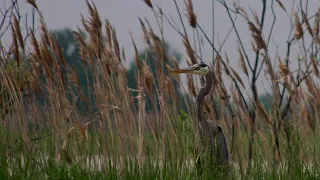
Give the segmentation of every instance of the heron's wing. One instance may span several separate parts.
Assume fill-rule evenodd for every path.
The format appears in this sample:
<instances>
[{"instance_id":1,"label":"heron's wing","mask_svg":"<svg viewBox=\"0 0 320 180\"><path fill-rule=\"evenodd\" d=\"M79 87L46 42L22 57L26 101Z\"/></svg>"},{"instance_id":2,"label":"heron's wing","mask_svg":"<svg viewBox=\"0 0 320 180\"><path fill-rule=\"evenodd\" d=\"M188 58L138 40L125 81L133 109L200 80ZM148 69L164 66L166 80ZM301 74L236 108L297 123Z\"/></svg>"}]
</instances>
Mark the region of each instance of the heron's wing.
<instances>
[{"instance_id":1,"label":"heron's wing","mask_svg":"<svg viewBox=\"0 0 320 180\"><path fill-rule=\"evenodd\" d=\"M210 128L211 129L212 129L215 134L218 132L218 128L217 123L215 120L209 119L207 121Z\"/></svg>"},{"instance_id":2,"label":"heron's wing","mask_svg":"<svg viewBox=\"0 0 320 180\"><path fill-rule=\"evenodd\" d=\"M225 136L224 135L222 128L219 126L215 120L208 119L207 121L210 128L210 131L213 132L214 135L211 135L211 137L214 137L216 141L216 147L218 151L219 155L219 164L223 165L227 165L229 160L229 155L228 148Z\"/></svg>"}]
</instances>

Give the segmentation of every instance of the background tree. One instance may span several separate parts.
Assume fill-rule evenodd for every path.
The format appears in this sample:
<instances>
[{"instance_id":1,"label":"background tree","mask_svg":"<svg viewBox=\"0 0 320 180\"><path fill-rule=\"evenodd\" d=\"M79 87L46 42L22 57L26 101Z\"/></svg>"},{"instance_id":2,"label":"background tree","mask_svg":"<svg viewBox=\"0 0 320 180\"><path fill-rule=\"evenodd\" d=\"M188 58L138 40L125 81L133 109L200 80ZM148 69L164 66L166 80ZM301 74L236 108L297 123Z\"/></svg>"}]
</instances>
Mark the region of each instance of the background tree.
<instances>
[{"instance_id":1,"label":"background tree","mask_svg":"<svg viewBox=\"0 0 320 180\"><path fill-rule=\"evenodd\" d=\"M168 75L168 70L167 66L171 66L172 67L174 63L178 63L179 64L181 62L182 54L176 50L169 44L166 42L162 45L164 48L165 59L164 59L163 63L158 63L159 59L160 59L159 56L152 48L148 47L143 50L139 53L139 59L141 59L146 65L150 67L153 78L154 76L154 81L155 81L152 88L156 88L159 87L159 78L157 72L156 72L159 67L162 64L164 71L165 74ZM132 89L137 89L137 74L138 70L137 65L134 61L132 61L128 69L127 73L128 87ZM175 92L179 101L179 103L182 103L180 107L181 107L181 110L187 111L186 107L185 102L183 99L183 95L180 91L180 86L176 80L174 82L174 86ZM149 96L147 99L146 105L146 109L147 111L151 111L153 109L153 105L152 101ZM138 94L135 92L133 92L132 96L136 96ZM157 93L153 93L154 97L157 97Z\"/></svg>"},{"instance_id":2,"label":"background tree","mask_svg":"<svg viewBox=\"0 0 320 180\"><path fill-rule=\"evenodd\" d=\"M77 73L78 79L79 77L80 86L83 91L85 98L91 101L90 105L94 110L96 106L93 91L93 80L92 73L87 65L83 61L80 56L80 52L79 45L74 37L74 35L71 29L67 28L68 29L63 29L54 31L54 34L57 40L63 51L63 56L65 57L66 61L69 66L74 68ZM157 63L158 59L158 54L152 50L149 46L141 51L139 55L141 60L143 60L150 68L155 81L153 88L159 85L156 69L158 68L157 66L161 63ZM169 44L165 42L163 46L166 58L167 58L162 65L164 70L165 74L168 74L167 69L167 65L172 66L175 58L176 64L181 62L182 55ZM138 70L136 64L133 60L127 69L127 76L128 88L137 89L137 81L136 74ZM181 109L186 111L186 107L184 103L183 96L180 91L180 86L177 81L174 81L174 88L176 91L179 100L182 104ZM78 107L82 113L87 110L85 102L79 100ZM150 112L153 108L153 104L149 96L147 99L146 110ZM72 88L74 94L79 95L79 93L75 87ZM133 91L132 96L136 96L138 94ZM86 35L80 31L83 37L86 38Z\"/></svg>"}]
</instances>

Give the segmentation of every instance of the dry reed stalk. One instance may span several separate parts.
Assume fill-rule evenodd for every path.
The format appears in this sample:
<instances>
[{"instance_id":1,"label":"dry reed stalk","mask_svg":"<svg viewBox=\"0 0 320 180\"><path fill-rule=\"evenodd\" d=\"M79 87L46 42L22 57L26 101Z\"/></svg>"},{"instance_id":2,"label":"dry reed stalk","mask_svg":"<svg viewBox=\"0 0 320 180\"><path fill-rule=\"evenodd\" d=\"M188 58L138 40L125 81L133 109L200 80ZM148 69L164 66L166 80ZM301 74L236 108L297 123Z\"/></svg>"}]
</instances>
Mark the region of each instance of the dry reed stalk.
<instances>
[{"instance_id":1,"label":"dry reed stalk","mask_svg":"<svg viewBox=\"0 0 320 180\"><path fill-rule=\"evenodd\" d=\"M253 16L256 24L258 25L259 29L261 29L260 21L258 15L256 11L254 10L253 12Z\"/></svg>"},{"instance_id":2,"label":"dry reed stalk","mask_svg":"<svg viewBox=\"0 0 320 180\"><path fill-rule=\"evenodd\" d=\"M294 12L293 17L294 15L294 23L295 35L295 39L298 40L302 38L303 34L303 29L301 24L300 21L299 17L297 12Z\"/></svg>"},{"instance_id":3,"label":"dry reed stalk","mask_svg":"<svg viewBox=\"0 0 320 180\"><path fill-rule=\"evenodd\" d=\"M292 98L292 102L293 104L297 104L299 102L300 92L299 94L299 89L298 88L294 88L290 94Z\"/></svg>"},{"instance_id":4,"label":"dry reed stalk","mask_svg":"<svg viewBox=\"0 0 320 180\"><path fill-rule=\"evenodd\" d=\"M311 112L309 111L307 109L307 105L305 104L306 105L302 105L302 107L301 118L304 119L305 122L306 120L309 127L313 132L314 134L315 130L315 124L310 115L310 113L312 113L312 110Z\"/></svg>"},{"instance_id":5,"label":"dry reed stalk","mask_svg":"<svg viewBox=\"0 0 320 180\"><path fill-rule=\"evenodd\" d=\"M122 64L118 65L120 66L119 68L118 85L122 96L120 96L124 98L122 99L126 101L126 106L129 106L128 102L128 98L127 98L129 94L128 94L129 92L127 90L127 83L128 85L127 76L127 71L124 65Z\"/></svg>"},{"instance_id":6,"label":"dry reed stalk","mask_svg":"<svg viewBox=\"0 0 320 180\"><path fill-rule=\"evenodd\" d=\"M67 76L71 83L72 84L77 88L78 92L79 92L81 91L80 86L80 80L76 70L74 66L72 69L70 69L67 75Z\"/></svg>"},{"instance_id":7,"label":"dry reed stalk","mask_svg":"<svg viewBox=\"0 0 320 180\"><path fill-rule=\"evenodd\" d=\"M195 97L196 97L196 91L193 78L192 79L192 75L187 75L187 79L188 89L192 96Z\"/></svg>"},{"instance_id":8,"label":"dry reed stalk","mask_svg":"<svg viewBox=\"0 0 320 180\"><path fill-rule=\"evenodd\" d=\"M256 48L254 45L254 51L260 50L261 49L265 49L266 51L267 46L264 40L263 41L262 33L253 23L249 21L248 23L249 27L249 29L252 33L252 36L256 45Z\"/></svg>"},{"instance_id":9,"label":"dry reed stalk","mask_svg":"<svg viewBox=\"0 0 320 180\"><path fill-rule=\"evenodd\" d=\"M133 115L134 111L132 111L132 107L131 109L132 104L130 104L130 95L127 89L127 77L124 65L121 65L121 67L118 78L118 88L120 89L120 93L118 97L119 101L118 103L122 111L119 112L119 117L120 115L123 120L123 123L126 125L127 131L128 136L131 138L133 129L134 131L133 124L134 122L135 124L135 118ZM134 149L133 145L131 145L130 150ZM126 113L124 113L124 110L126 110ZM143 121L144 123L146 122L144 121Z\"/></svg>"},{"instance_id":10,"label":"dry reed stalk","mask_svg":"<svg viewBox=\"0 0 320 180\"><path fill-rule=\"evenodd\" d=\"M27 3L31 5L36 9L37 9L39 12L38 7L35 0L27 0Z\"/></svg>"},{"instance_id":11,"label":"dry reed stalk","mask_svg":"<svg viewBox=\"0 0 320 180\"><path fill-rule=\"evenodd\" d=\"M197 18L194 12L192 0L186 0L187 11L188 15L189 23L191 27L196 28L197 22Z\"/></svg>"},{"instance_id":12,"label":"dry reed stalk","mask_svg":"<svg viewBox=\"0 0 320 180\"><path fill-rule=\"evenodd\" d=\"M165 53L165 52L162 40L155 34L154 33L152 29L150 27L150 33L149 31L151 41L152 43L151 42L151 47L156 54L157 54L158 58L155 59L159 59L162 61L160 62L159 60L158 64L158 68L161 68L161 72L160 70L162 77L163 75L162 66L163 62L169 61L168 60L168 59Z\"/></svg>"},{"instance_id":13,"label":"dry reed stalk","mask_svg":"<svg viewBox=\"0 0 320 180\"><path fill-rule=\"evenodd\" d=\"M197 60L191 45L189 40L187 36L184 36L183 40L185 48L186 48L186 53L187 51L188 56L190 59L192 63L193 64L197 64Z\"/></svg>"},{"instance_id":14,"label":"dry reed stalk","mask_svg":"<svg viewBox=\"0 0 320 180\"><path fill-rule=\"evenodd\" d=\"M291 96L292 96L294 92L293 91L292 87L287 78L284 79L284 84L288 91L290 95Z\"/></svg>"},{"instance_id":15,"label":"dry reed stalk","mask_svg":"<svg viewBox=\"0 0 320 180\"><path fill-rule=\"evenodd\" d=\"M124 151L119 152L119 156L125 156L128 151L132 156L140 151L141 153L141 148L143 148L143 144L140 137L139 143L135 143L133 131L134 133L138 129L134 127L136 122L132 120L138 117L134 116L135 111L131 112L131 106L129 98L130 97L126 89L124 84L120 86L116 84L108 83L109 91L111 102L115 103L118 110L115 113L116 128L119 133L120 137L120 145ZM118 78L118 82L126 82L124 74L121 75L119 68L121 62L120 58L120 53L118 41L116 38L117 37L114 29L110 28L113 26L109 25L112 39L113 48L106 49L107 53L108 54L106 58L108 64L112 65L109 70L111 74L116 73ZM138 78L143 76L142 73L144 73L140 60L140 58L135 59L138 60L139 72ZM124 93L121 95L117 95L117 91L118 87L123 89L119 91ZM128 115L123 114L125 108ZM104 81L110 79L108 76ZM138 96L137 99L141 98L141 96ZM121 160L123 166L124 161ZM141 126L139 123L136 125ZM134 46L135 46L134 40L133 42ZM140 158L142 155L140 153ZM124 72L123 68L122 72ZM109 102L108 100L105 102Z\"/></svg>"},{"instance_id":16,"label":"dry reed stalk","mask_svg":"<svg viewBox=\"0 0 320 180\"><path fill-rule=\"evenodd\" d=\"M147 43L150 47L151 45L150 36L148 31L144 23L141 18L139 18L140 24L141 25L144 36L144 40L146 44Z\"/></svg>"},{"instance_id":17,"label":"dry reed stalk","mask_svg":"<svg viewBox=\"0 0 320 180\"><path fill-rule=\"evenodd\" d=\"M170 98L176 99L174 100L177 101L177 97L175 93L174 84L172 79L167 76L165 76L165 81L164 79L165 83L165 88L166 86L165 90L167 91L167 96Z\"/></svg>"},{"instance_id":18,"label":"dry reed stalk","mask_svg":"<svg viewBox=\"0 0 320 180\"><path fill-rule=\"evenodd\" d=\"M25 47L23 37L21 31L19 22L16 16L13 13L13 17L14 21L13 23L15 34L17 37L17 39L21 48L22 48L23 54L25 53Z\"/></svg>"},{"instance_id":19,"label":"dry reed stalk","mask_svg":"<svg viewBox=\"0 0 320 180\"><path fill-rule=\"evenodd\" d=\"M19 46L16 32L13 25L11 25L12 33L13 43L11 48L12 52L14 55L17 61L18 68L20 69L21 65L21 59L22 61L21 56L19 50Z\"/></svg>"},{"instance_id":20,"label":"dry reed stalk","mask_svg":"<svg viewBox=\"0 0 320 180\"><path fill-rule=\"evenodd\" d=\"M153 103L155 103L153 96L153 87L155 79L154 78L152 72L150 68L146 63L147 62L143 61L143 65L144 79L144 83L143 83L145 87L146 91L152 102Z\"/></svg>"},{"instance_id":21,"label":"dry reed stalk","mask_svg":"<svg viewBox=\"0 0 320 180\"><path fill-rule=\"evenodd\" d=\"M227 122L227 119L225 115L225 111L227 108L227 101L224 99L223 98L220 102L220 106L218 114L219 114L220 120L219 118L219 123L220 125Z\"/></svg>"},{"instance_id":22,"label":"dry reed stalk","mask_svg":"<svg viewBox=\"0 0 320 180\"><path fill-rule=\"evenodd\" d=\"M242 147L241 146L242 142L241 133L241 128L240 123L239 116L234 116L234 120L231 122L233 122L233 126L235 129L234 140L232 141L236 144L233 145L233 149L240 149L238 150L242 151ZM231 152L231 154L236 154L233 152ZM239 158L241 158L240 156ZM238 155L239 157L239 154Z\"/></svg>"},{"instance_id":23,"label":"dry reed stalk","mask_svg":"<svg viewBox=\"0 0 320 180\"><path fill-rule=\"evenodd\" d=\"M221 83L222 81L222 73L221 62L221 58L220 56L216 56L215 65L215 77L217 77L217 78Z\"/></svg>"},{"instance_id":24,"label":"dry reed stalk","mask_svg":"<svg viewBox=\"0 0 320 180\"><path fill-rule=\"evenodd\" d=\"M307 88L310 94L312 94L316 99L316 97L318 93L317 94L317 89L315 84L311 77L307 77L305 80L305 84L307 85Z\"/></svg>"},{"instance_id":25,"label":"dry reed stalk","mask_svg":"<svg viewBox=\"0 0 320 180\"><path fill-rule=\"evenodd\" d=\"M139 71L142 72L143 72L142 69L142 67L140 57L138 51L138 50L135 43L133 39L132 33L130 33L130 34L134 48L135 52L135 61L137 65Z\"/></svg>"},{"instance_id":26,"label":"dry reed stalk","mask_svg":"<svg viewBox=\"0 0 320 180\"><path fill-rule=\"evenodd\" d=\"M318 64L316 58L313 56L311 56L311 61L313 68L314 72L313 70L315 77L316 75L319 79L320 77L320 72L318 68Z\"/></svg>"},{"instance_id":27,"label":"dry reed stalk","mask_svg":"<svg viewBox=\"0 0 320 180\"><path fill-rule=\"evenodd\" d=\"M281 76L286 77L290 74L290 71L288 67L281 61L280 57L278 57L279 65L278 64L279 71Z\"/></svg>"},{"instance_id":28,"label":"dry reed stalk","mask_svg":"<svg viewBox=\"0 0 320 180\"><path fill-rule=\"evenodd\" d=\"M173 57L172 59L173 63L173 69L170 65L166 65L168 71L169 70L170 71L174 69L179 69L179 63L177 59L175 58L177 57ZM174 76L172 77L176 79L174 80L176 80L178 84L181 84L180 76Z\"/></svg>"},{"instance_id":29,"label":"dry reed stalk","mask_svg":"<svg viewBox=\"0 0 320 180\"><path fill-rule=\"evenodd\" d=\"M239 59L239 65L241 69L247 76L248 78L248 70L246 66L244 57L242 52L240 48L238 48L239 56L240 56Z\"/></svg>"},{"instance_id":30,"label":"dry reed stalk","mask_svg":"<svg viewBox=\"0 0 320 180\"><path fill-rule=\"evenodd\" d=\"M76 125L75 125L78 129L81 139L85 142L88 142L88 134L87 130L83 124L80 124L82 123L78 120L77 122L76 120Z\"/></svg>"},{"instance_id":31,"label":"dry reed stalk","mask_svg":"<svg viewBox=\"0 0 320 180\"><path fill-rule=\"evenodd\" d=\"M267 68L267 72L271 78L271 79L273 83L273 90L276 90L276 88L277 88L275 83L277 78L276 72L274 71L270 57L267 55L263 56L264 60L263 60L265 63ZM275 92L277 91L273 91Z\"/></svg>"},{"instance_id":32,"label":"dry reed stalk","mask_svg":"<svg viewBox=\"0 0 320 180\"><path fill-rule=\"evenodd\" d=\"M49 33L44 23L42 23L42 30L43 31L42 34L43 34L42 37L44 37L47 44L52 49L55 54L56 55L54 56L58 58L53 58L54 59L59 59L59 63L60 61L64 69L65 68L67 67L67 63L65 57L63 55L63 51L56 37L51 33ZM55 65L58 66L58 62L56 61L55 60Z\"/></svg>"},{"instance_id":33,"label":"dry reed stalk","mask_svg":"<svg viewBox=\"0 0 320 180\"><path fill-rule=\"evenodd\" d=\"M151 7L149 8L153 9L153 6L151 0L144 0L144 1L148 7Z\"/></svg>"},{"instance_id":34,"label":"dry reed stalk","mask_svg":"<svg viewBox=\"0 0 320 180\"><path fill-rule=\"evenodd\" d=\"M46 25L43 17L41 17L40 20L41 37L42 41L43 42L48 46L53 46L52 43L51 43L49 38L50 34L48 30L47 31L47 27Z\"/></svg>"},{"instance_id":35,"label":"dry reed stalk","mask_svg":"<svg viewBox=\"0 0 320 180\"><path fill-rule=\"evenodd\" d=\"M280 0L276 0L281 9L284 9L282 10L286 11L286 8L285 7Z\"/></svg>"},{"instance_id":36,"label":"dry reed stalk","mask_svg":"<svg viewBox=\"0 0 320 180\"><path fill-rule=\"evenodd\" d=\"M19 85L20 81L19 76L14 69L7 71L6 69L2 69L4 67L1 67L1 71L0 70L1 76L1 82L3 90L2 91L2 99L3 117L6 117L12 114L17 114L17 116L13 121L15 126L14 127L15 129L19 129L22 134L22 138L27 148L31 147L30 146L30 140L28 136L28 132L25 114L25 110L24 109L23 104L21 104L23 96L21 90L19 89ZM3 92L5 91L9 92L8 94Z\"/></svg>"},{"instance_id":37,"label":"dry reed stalk","mask_svg":"<svg viewBox=\"0 0 320 180\"><path fill-rule=\"evenodd\" d=\"M90 29L89 25L88 25L86 20L82 14L81 15L81 21L82 25L87 33L88 32L90 31Z\"/></svg>"},{"instance_id":38,"label":"dry reed stalk","mask_svg":"<svg viewBox=\"0 0 320 180\"><path fill-rule=\"evenodd\" d=\"M225 53L224 51L225 57L227 64L230 64L230 60L226 51ZM229 70L225 70L226 72L226 74L227 72L229 76L230 72L227 71ZM224 67L226 67L225 65Z\"/></svg>"},{"instance_id":39,"label":"dry reed stalk","mask_svg":"<svg viewBox=\"0 0 320 180\"><path fill-rule=\"evenodd\" d=\"M43 41L45 41L44 38L41 38L40 42L39 46L40 44L40 51L43 58L43 64L45 64L46 69L47 67L46 71L50 72L50 75L53 70L53 68L56 68L58 66L56 62L55 60L54 62L54 58L51 55L49 49L50 48L46 42ZM52 75L49 77L52 78Z\"/></svg>"},{"instance_id":40,"label":"dry reed stalk","mask_svg":"<svg viewBox=\"0 0 320 180\"><path fill-rule=\"evenodd\" d=\"M224 81L220 81L222 82L219 82L220 92L220 96L222 100L226 100L230 98L230 95L228 93L227 89L226 89Z\"/></svg>"},{"instance_id":41,"label":"dry reed stalk","mask_svg":"<svg viewBox=\"0 0 320 180\"><path fill-rule=\"evenodd\" d=\"M118 142L121 137L125 137L123 132L122 118L119 113L123 109L120 102L125 100L117 97L115 84L108 82L114 82L112 74L117 74L117 78L122 78L119 65L120 59L119 52L119 47L111 26L106 19L107 47L102 42L102 29L101 31L102 24L98 13L94 4L90 5L87 0L87 4L90 14L90 20L86 21L82 16L82 23L85 29L89 34L90 40L87 44L79 33L74 33L75 36L80 45L81 55L84 60L90 62L95 70L94 75L95 79L94 88L101 121L102 126L103 138L106 142L111 140L110 146L105 143L101 145L107 147L103 153L107 159L111 152L116 152L114 157L116 157L125 152L126 147L122 141ZM119 79L120 80L119 84L121 94L125 91L122 84L121 86L120 83L124 81ZM120 132L119 137L114 135L118 130ZM117 152L115 150L118 145L121 150ZM98 61L95 62L95 57L99 57ZM78 81L74 78L75 74L73 74L73 81ZM96 62L100 66L95 66ZM115 114L112 119L111 114ZM115 124L116 129L112 128Z\"/></svg>"},{"instance_id":42,"label":"dry reed stalk","mask_svg":"<svg viewBox=\"0 0 320 180\"><path fill-rule=\"evenodd\" d=\"M303 10L302 11L302 18L305 24L308 31L313 38L314 36L313 35L313 31L312 30L309 22L307 16Z\"/></svg>"},{"instance_id":43,"label":"dry reed stalk","mask_svg":"<svg viewBox=\"0 0 320 180\"><path fill-rule=\"evenodd\" d=\"M35 32L31 32L31 44L33 47L33 55L35 60L40 64L41 64L41 60L40 60L42 57L40 52L40 48L37 40L34 33Z\"/></svg>"},{"instance_id":44,"label":"dry reed stalk","mask_svg":"<svg viewBox=\"0 0 320 180\"><path fill-rule=\"evenodd\" d=\"M313 33L314 37L318 37L319 33L320 18L320 8L318 8L318 10L315 16L314 21Z\"/></svg>"},{"instance_id":45,"label":"dry reed stalk","mask_svg":"<svg viewBox=\"0 0 320 180\"><path fill-rule=\"evenodd\" d=\"M248 129L251 129L255 131L256 128L254 123L251 117L247 112L244 112L243 111L242 116L245 121L244 121L246 124Z\"/></svg>"},{"instance_id":46,"label":"dry reed stalk","mask_svg":"<svg viewBox=\"0 0 320 180\"><path fill-rule=\"evenodd\" d=\"M104 141L108 141L109 140L107 134L108 136L107 132L109 132L110 138L110 142L105 150L104 154L106 159L111 150L112 151L117 146L116 141L116 137L114 136L113 123L112 121L108 121L110 112L109 108L103 106L103 105L107 99L104 97L105 93L108 93L106 89L102 83L97 78L95 83L94 88L96 92L95 96L97 97L97 107L99 107L99 114L102 128L101 129L102 133L103 131L103 139ZM107 145L105 144L104 144L105 146Z\"/></svg>"},{"instance_id":47,"label":"dry reed stalk","mask_svg":"<svg viewBox=\"0 0 320 180\"><path fill-rule=\"evenodd\" d=\"M137 148L138 148L138 162L141 166L143 162L142 159L143 152L144 146L144 142L145 118L145 95L143 91L140 91L138 96L139 96L138 102L139 110L138 124L139 124L139 143ZM142 82L142 78L144 77L140 77L140 82ZM140 86L141 88L141 83Z\"/></svg>"},{"instance_id":48,"label":"dry reed stalk","mask_svg":"<svg viewBox=\"0 0 320 180\"><path fill-rule=\"evenodd\" d=\"M316 127L316 120L317 112L316 114L317 110L316 112L317 101L315 101L313 96L309 95L308 94L307 101L309 102L310 106L310 110L307 117L309 127L313 132L314 133L315 133ZM318 99L317 97L316 99Z\"/></svg>"},{"instance_id":49,"label":"dry reed stalk","mask_svg":"<svg viewBox=\"0 0 320 180\"><path fill-rule=\"evenodd\" d=\"M99 58L101 57L103 48L103 44L102 40L103 40L101 27L102 29L102 23L100 19L100 16L98 12L94 3L92 3L92 5L86 0L87 6L89 11L90 17L89 21L87 21L87 23L85 21L83 22L85 26L87 31L90 35L90 44L96 57ZM89 25L87 25L88 22Z\"/></svg>"},{"instance_id":50,"label":"dry reed stalk","mask_svg":"<svg viewBox=\"0 0 320 180\"><path fill-rule=\"evenodd\" d=\"M272 124L271 116L270 118L265 108L261 103L259 100L258 102L256 102L254 103L257 111L266 122L270 125Z\"/></svg>"},{"instance_id":51,"label":"dry reed stalk","mask_svg":"<svg viewBox=\"0 0 320 180\"><path fill-rule=\"evenodd\" d=\"M119 41L118 41L116 32L114 28L112 30L113 49L113 52L115 56L118 61L118 63L121 63L121 57Z\"/></svg>"},{"instance_id":52,"label":"dry reed stalk","mask_svg":"<svg viewBox=\"0 0 320 180\"><path fill-rule=\"evenodd\" d=\"M111 50L113 48L112 39L112 26L110 22L106 19L105 22L105 28L106 40L107 44Z\"/></svg>"},{"instance_id":53,"label":"dry reed stalk","mask_svg":"<svg viewBox=\"0 0 320 180\"><path fill-rule=\"evenodd\" d=\"M83 38L79 33L75 32L73 32L75 39L78 43L79 44L80 54L81 57L83 62L86 64L90 63L88 61L89 58L91 60L91 64L93 64L93 58L91 57L90 56L89 48L85 42Z\"/></svg>"},{"instance_id":54,"label":"dry reed stalk","mask_svg":"<svg viewBox=\"0 0 320 180\"><path fill-rule=\"evenodd\" d=\"M241 7L238 3L238 5L236 5L236 9L241 13L242 13L243 16L246 17L247 20L248 18L249 17L247 12L245 8ZM234 4L235 4L235 3L234 2Z\"/></svg>"},{"instance_id":55,"label":"dry reed stalk","mask_svg":"<svg viewBox=\"0 0 320 180\"><path fill-rule=\"evenodd\" d=\"M319 36L315 38L317 39L315 39L318 45L319 43L320 45L320 37Z\"/></svg>"},{"instance_id":56,"label":"dry reed stalk","mask_svg":"<svg viewBox=\"0 0 320 180\"><path fill-rule=\"evenodd\" d=\"M230 68L230 69L232 73L232 74L239 83L240 81L240 84L243 85L241 86L245 88L245 86L239 74L231 67Z\"/></svg>"},{"instance_id":57,"label":"dry reed stalk","mask_svg":"<svg viewBox=\"0 0 320 180\"><path fill-rule=\"evenodd\" d=\"M32 90L35 94L39 94L41 90L40 85L40 76L41 76L40 74L39 63L34 60L34 57L31 55L30 63L32 67L32 70L30 74L30 78L33 79L31 84L31 88Z\"/></svg>"}]
</instances>

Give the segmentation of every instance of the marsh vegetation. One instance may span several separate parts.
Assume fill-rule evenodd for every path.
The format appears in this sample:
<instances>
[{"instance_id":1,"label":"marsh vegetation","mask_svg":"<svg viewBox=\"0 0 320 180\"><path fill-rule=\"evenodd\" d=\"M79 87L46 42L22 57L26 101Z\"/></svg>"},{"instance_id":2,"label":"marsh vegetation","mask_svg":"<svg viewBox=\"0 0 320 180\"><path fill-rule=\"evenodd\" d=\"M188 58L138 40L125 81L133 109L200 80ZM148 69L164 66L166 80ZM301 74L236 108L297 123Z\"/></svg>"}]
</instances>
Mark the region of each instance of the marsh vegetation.
<instances>
[{"instance_id":1,"label":"marsh vegetation","mask_svg":"<svg viewBox=\"0 0 320 180\"><path fill-rule=\"evenodd\" d=\"M320 93L319 89L320 11L308 11L308 1L297 1L292 9L282 4L280 0L261 0L261 11L244 7L235 1L231 3L224 0L215 1L216 6L224 8L232 25L229 31L238 43L238 48L231 52L237 54L239 67L232 67L222 44L218 46L204 31L199 23L191 0L170 2L175 6L179 19L174 19L150 0L144 0L146 8L153 12L154 17L138 19L144 39L130 39L135 50L134 60L129 68L125 65L126 53L117 37L117 31L109 21L100 16L94 2L86 1L90 17L81 16L82 20L81 29L69 32L76 41L74 47L79 50L78 59L70 59L58 39L63 37L48 28L35 0L27 0L34 13L31 15L39 17L40 27L36 28L30 23L26 26L19 11L19 2L12 0L9 6L2 10L0 34L11 33L13 42L8 48L0 42L0 110L1 114L0 131L0 176L4 179L222 179L316 179L320 177L319 171L319 125ZM195 98L202 81L200 76L186 75L182 81L180 76L169 75L168 70L179 68L182 61L190 65L203 61L208 64L214 73L214 85L204 102L205 118L215 120L223 130L227 141L229 153L229 173L223 173L211 167L204 167L201 176L197 172L195 162L199 154L199 138L197 130ZM287 47L282 56L277 53L270 53L269 49L276 45L271 42L274 35L278 10L289 18L288 39L277 45ZM166 43L163 22L168 22L170 31L175 31L185 46L185 59ZM261 78L265 78L270 90L266 97L267 106L263 103L257 86ZM249 36L240 36L235 18L240 19L247 24L248 29L242 30ZM202 59L202 46L211 46L213 55L213 59ZM136 45L135 41L144 41L148 48L143 54ZM267 17L272 21L271 26L263 27ZM157 26L150 26L150 21L156 22ZM299 52L297 56L293 55L292 50Z\"/></svg>"}]
</instances>

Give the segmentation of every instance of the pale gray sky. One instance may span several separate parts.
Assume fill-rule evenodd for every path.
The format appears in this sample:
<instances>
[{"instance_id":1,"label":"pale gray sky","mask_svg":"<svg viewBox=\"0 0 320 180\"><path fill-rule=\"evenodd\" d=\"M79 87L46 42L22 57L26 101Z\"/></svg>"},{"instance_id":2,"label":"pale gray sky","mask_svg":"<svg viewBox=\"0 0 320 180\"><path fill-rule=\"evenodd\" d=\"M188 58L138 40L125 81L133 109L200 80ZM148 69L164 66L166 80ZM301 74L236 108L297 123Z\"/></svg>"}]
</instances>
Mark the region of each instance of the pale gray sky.
<instances>
[{"instance_id":1,"label":"pale gray sky","mask_svg":"<svg viewBox=\"0 0 320 180\"><path fill-rule=\"evenodd\" d=\"M147 18L155 29L157 29L157 25L152 12L145 4L142 0L94 0L102 19L106 18L115 26L120 44L125 48L128 59L132 59L133 53L132 43L128 32L131 30L136 41L138 47L141 51L145 46L138 17ZM80 13L88 18L88 12L85 0L38 0L37 4L44 16L46 24L51 29L71 28L75 29L78 25L82 29ZM289 36L290 22L286 13L280 9L275 1L274 7L277 18L272 39L273 43L278 44L270 46L270 53L271 57L275 56L277 45L281 57L284 57L286 49L286 42ZM194 6L198 21L210 38L212 37L212 9L211 0L193 0ZM215 43L217 49L219 47L218 37L223 40L229 30L232 26L226 11L222 5L217 2L215 4L215 35L216 39ZM238 68L238 62L237 39L233 30L223 49L228 55L232 66ZM166 40L174 47L185 55L185 49L181 38L166 22L165 25L164 35ZM244 42L246 50L251 50L251 33L249 32L247 23L243 18L238 17L236 25ZM159 5L166 14L171 14L176 22L180 24L174 4L172 0L153 0L154 5ZM248 13L252 18L250 8L255 10L260 18L262 9L261 0L236 0L236 2L240 2L241 6L245 7ZM270 28L272 20L272 13L270 9L271 0L267 1L268 6L264 28L264 32L268 32ZM211 48L208 43L204 41L203 57L205 62L209 64L212 60L211 56L212 52ZM282 2L290 14L293 3L296 10L298 6L298 0L282 0ZM27 13L31 14L31 6L24 1L20 0L20 10L22 15ZM318 8L318 0L309 0L309 14L314 14ZM10 33L1 40L7 47L11 42L10 37ZM179 4L182 13L186 13L183 0L177 0ZM188 34L192 37L192 30L188 25L186 16L182 17L188 27ZM298 52L300 48L292 48L293 54ZM252 60L255 54L250 51L249 56ZM226 0L231 6L232 0ZM264 87L260 86L260 91L263 91Z\"/></svg>"}]
</instances>

